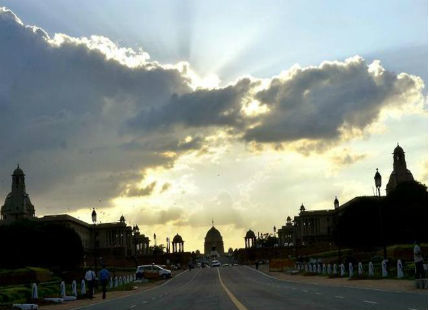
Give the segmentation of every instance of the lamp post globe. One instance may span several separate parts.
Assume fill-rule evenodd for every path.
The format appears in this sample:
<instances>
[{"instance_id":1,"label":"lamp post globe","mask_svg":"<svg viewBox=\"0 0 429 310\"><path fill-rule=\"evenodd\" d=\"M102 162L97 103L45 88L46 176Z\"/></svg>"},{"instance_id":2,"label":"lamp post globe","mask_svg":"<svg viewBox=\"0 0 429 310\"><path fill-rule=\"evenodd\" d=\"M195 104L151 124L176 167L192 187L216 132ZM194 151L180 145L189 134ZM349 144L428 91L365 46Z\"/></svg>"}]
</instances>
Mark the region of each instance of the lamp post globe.
<instances>
[{"instance_id":1,"label":"lamp post globe","mask_svg":"<svg viewBox=\"0 0 429 310\"><path fill-rule=\"evenodd\" d=\"M96 230L97 214L95 210L95 208L94 207L91 214L93 225L93 235L94 243L93 247L94 265L94 271L97 272L97 257L96 244L97 246L96 239Z\"/></svg>"}]
</instances>

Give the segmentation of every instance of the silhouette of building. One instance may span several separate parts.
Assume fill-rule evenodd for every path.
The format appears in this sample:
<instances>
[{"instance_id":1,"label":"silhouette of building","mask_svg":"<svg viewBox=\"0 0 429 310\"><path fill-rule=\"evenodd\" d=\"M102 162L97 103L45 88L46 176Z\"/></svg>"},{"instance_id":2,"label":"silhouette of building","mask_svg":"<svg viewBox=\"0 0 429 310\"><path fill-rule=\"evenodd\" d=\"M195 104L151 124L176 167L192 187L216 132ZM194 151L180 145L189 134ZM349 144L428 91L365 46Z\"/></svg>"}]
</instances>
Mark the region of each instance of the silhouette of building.
<instances>
[{"instance_id":1,"label":"silhouette of building","mask_svg":"<svg viewBox=\"0 0 429 310\"><path fill-rule=\"evenodd\" d=\"M244 236L245 242L245 248L252 248L256 246L256 237L255 233L251 230L249 229L248 233L247 231L245 238Z\"/></svg>"},{"instance_id":2,"label":"silhouette of building","mask_svg":"<svg viewBox=\"0 0 429 310\"><path fill-rule=\"evenodd\" d=\"M35 210L33 205L30 200L29 196L26 192L25 181L25 175L22 169L18 166L13 172L12 177L12 186L11 191L6 197L5 202L1 209L1 219L8 223L16 220L23 219L30 219L35 217Z\"/></svg>"},{"instance_id":3,"label":"silhouette of building","mask_svg":"<svg viewBox=\"0 0 429 310\"><path fill-rule=\"evenodd\" d=\"M204 254L207 256L220 256L224 254L224 246L223 239L219 231L213 226L212 226L207 233L205 237L204 250Z\"/></svg>"},{"instance_id":4,"label":"silhouette of building","mask_svg":"<svg viewBox=\"0 0 429 310\"><path fill-rule=\"evenodd\" d=\"M176 234L173 239L172 243L173 247L173 253L183 253L184 251L184 242L182 238L179 234Z\"/></svg>"},{"instance_id":5,"label":"silhouette of building","mask_svg":"<svg viewBox=\"0 0 429 310\"><path fill-rule=\"evenodd\" d=\"M407 168L405 157L405 153L403 149L398 144L393 153L393 170L390 176L389 181L386 187L386 193L388 194L395 189L397 185L401 183L406 182L414 181L413 175Z\"/></svg>"},{"instance_id":6,"label":"silhouette of building","mask_svg":"<svg viewBox=\"0 0 429 310\"><path fill-rule=\"evenodd\" d=\"M72 228L80 237L84 251L87 253L93 252L94 247L98 249L100 255L105 256L109 255L118 256L130 256L136 254L148 254L150 239L143 234L133 234L133 228L127 225L123 216L116 222L90 224L66 214L51 215L47 215L40 218L35 217L35 209L26 191L25 180L25 175L22 169L18 166L14 171L12 175L12 190L7 196L4 204L1 209L1 217L0 224L8 224L18 220L27 219L44 222L54 223L66 226Z\"/></svg>"},{"instance_id":7,"label":"silhouette of building","mask_svg":"<svg viewBox=\"0 0 429 310\"><path fill-rule=\"evenodd\" d=\"M302 204L299 210L299 215L294 217L293 223L288 216L286 223L278 232L279 242L280 246L289 246L293 245L302 246L313 244L333 244L333 233L336 223L337 217L350 205L355 204L358 200L381 199L377 196L362 196L356 197L341 205L336 196L333 203L334 209L318 210L306 210L305 206ZM390 176L386 189L388 195L399 183L413 181L414 179L411 173L407 168L404 151L398 144L393 153L393 171ZM376 174L379 175L378 168Z\"/></svg>"}]
</instances>

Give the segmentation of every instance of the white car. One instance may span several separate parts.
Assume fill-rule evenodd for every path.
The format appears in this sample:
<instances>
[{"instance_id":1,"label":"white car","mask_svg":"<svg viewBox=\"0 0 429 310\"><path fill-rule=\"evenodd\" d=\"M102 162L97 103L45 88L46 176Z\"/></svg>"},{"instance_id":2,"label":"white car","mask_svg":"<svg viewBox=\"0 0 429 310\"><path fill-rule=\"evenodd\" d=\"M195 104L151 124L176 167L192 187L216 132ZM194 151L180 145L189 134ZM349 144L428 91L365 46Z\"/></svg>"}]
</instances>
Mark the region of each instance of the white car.
<instances>
[{"instance_id":1,"label":"white car","mask_svg":"<svg viewBox=\"0 0 429 310\"><path fill-rule=\"evenodd\" d=\"M221 265L221 263L217 260L212 260L211 265L211 267L220 267Z\"/></svg>"},{"instance_id":2,"label":"white car","mask_svg":"<svg viewBox=\"0 0 429 310\"><path fill-rule=\"evenodd\" d=\"M153 264L151 265L145 265L139 266L137 267L136 276L137 279L148 278L162 278L166 279L167 278L171 278L172 276L171 270L166 269L158 265Z\"/></svg>"}]
</instances>

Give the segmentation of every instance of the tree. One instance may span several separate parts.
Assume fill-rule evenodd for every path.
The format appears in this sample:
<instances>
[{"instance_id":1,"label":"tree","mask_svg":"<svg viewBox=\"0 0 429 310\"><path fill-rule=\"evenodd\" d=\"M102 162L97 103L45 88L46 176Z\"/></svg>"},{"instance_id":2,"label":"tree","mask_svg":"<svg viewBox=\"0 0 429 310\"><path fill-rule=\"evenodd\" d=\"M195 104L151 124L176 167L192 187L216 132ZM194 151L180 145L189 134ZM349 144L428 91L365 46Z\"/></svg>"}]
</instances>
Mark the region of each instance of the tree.
<instances>
[{"instance_id":1,"label":"tree","mask_svg":"<svg viewBox=\"0 0 429 310\"><path fill-rule=\"evenodd\" d=\"M46 223L30 220L23 220L0 226L0 242L4 254L0 256L0 266L8 268L27 266L34 266L60 268L64 270L73 269L81 263L83 256L83 249L81 240L78 234L72 229L60 224Z\"/></svg>"}]
</instances>

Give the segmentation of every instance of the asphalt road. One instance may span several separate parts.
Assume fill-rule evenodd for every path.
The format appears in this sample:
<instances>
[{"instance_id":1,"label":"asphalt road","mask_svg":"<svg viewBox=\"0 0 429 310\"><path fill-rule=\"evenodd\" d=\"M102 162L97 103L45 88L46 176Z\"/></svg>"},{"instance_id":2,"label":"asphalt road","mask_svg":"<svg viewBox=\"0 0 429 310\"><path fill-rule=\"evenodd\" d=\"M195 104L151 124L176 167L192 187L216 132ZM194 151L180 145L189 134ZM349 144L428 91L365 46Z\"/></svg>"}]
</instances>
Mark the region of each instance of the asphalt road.
<instances>
[{"instance_id":1,"label":"asphalt road","mask_svg":"<svg viewBox=\"0 0 429 310\"><path fill-rule=\"evenodd\" d=\"M180 310L202 309L225 310L242 310L265 309L269 310L286 309L373 309L393 310L398 309L408 310L417 309L427 309L427 295L416 293L400 293L369 289L351 288L289 282L276 279L250 268L243 266L236 266L232 267L195 269L190 272L187 271L160 286L134 295L103 302L95 305L78 308L92 310L120 310L124 309Z\"/></svg>"}]
</instances>

